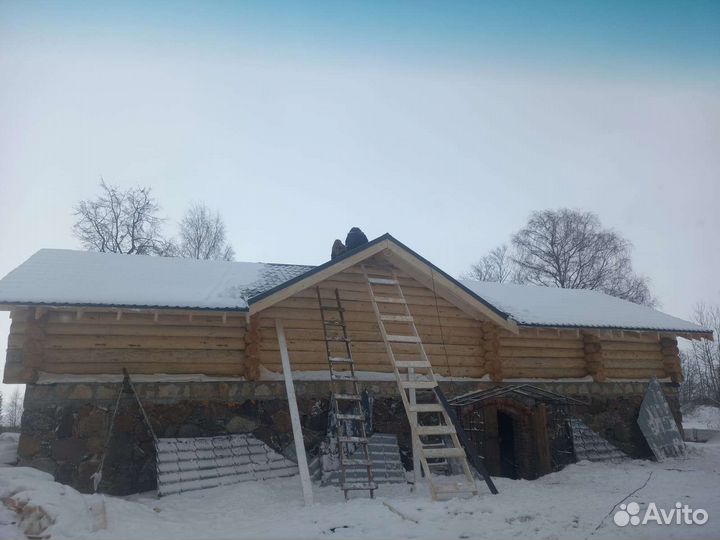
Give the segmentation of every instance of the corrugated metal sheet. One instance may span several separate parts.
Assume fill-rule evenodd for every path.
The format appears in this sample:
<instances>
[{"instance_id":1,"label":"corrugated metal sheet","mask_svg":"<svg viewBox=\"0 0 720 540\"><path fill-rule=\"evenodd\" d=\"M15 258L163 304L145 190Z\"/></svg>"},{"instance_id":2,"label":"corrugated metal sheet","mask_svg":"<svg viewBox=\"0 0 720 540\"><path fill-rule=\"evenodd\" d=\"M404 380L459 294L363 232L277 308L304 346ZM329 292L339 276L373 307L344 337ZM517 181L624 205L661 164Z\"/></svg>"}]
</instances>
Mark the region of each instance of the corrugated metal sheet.
<instances>
[{"instance_id":1,"label":"corrugated metal sheet","mask_svg":"<svg viewBox=\"0 0 720 540\"><path fill-rule=\"evenodd\" d=\"M298 473L297 465L273 450L261 441L249 434L240 434L216 437L182 438L161 438L156 442L158 491L160 496L247 481L294 475Z\"/></svg>"},{"instance_id":2,"label":"corrugated metal sheet","mask_svg":"<svg viewBox=\"0 0 720 540\"><path fill-rule=\"evenodd\" d=\"M684 456L686 452L686 447L661 387L656 378L653 378L648 385L641 407L638 419L638 424L650 447L658 461L662 461L667 458Z\"/></svg>"},{"instance_id":3,"label":"corrugated metal sheet","mask_svg":"<svg viewBox=\"0 0 720 540\"><path fill-rule=\"evenodd\" d=\"M587 460L592 462L622 459L628 456L595 432L579 419L569 419L568 423L571 431L573 447L575 455L578 461Z\"/></svg>"},{"instance_id":4,"label":"corrugated metal sheet","mask_svg":"<svg viewBox=\"0 0 720 540\"><path fill-rule=\"evenodd\" d=\"M369 437L369 449L372 466L373 480L377 483L397 483L406 481L404 468L401 461L400 452L396 435L376 433ZM315 480L320 480L323 485L333 484L338 485L340 474L336 456L330 452L314 460L310 467ZM346 469L348 482L367 482L367 469L361 465L348 465ZM362 454L362 449L355 450ZM330 448L337 447L331 443Z\"/></svg>"}]
</instances>

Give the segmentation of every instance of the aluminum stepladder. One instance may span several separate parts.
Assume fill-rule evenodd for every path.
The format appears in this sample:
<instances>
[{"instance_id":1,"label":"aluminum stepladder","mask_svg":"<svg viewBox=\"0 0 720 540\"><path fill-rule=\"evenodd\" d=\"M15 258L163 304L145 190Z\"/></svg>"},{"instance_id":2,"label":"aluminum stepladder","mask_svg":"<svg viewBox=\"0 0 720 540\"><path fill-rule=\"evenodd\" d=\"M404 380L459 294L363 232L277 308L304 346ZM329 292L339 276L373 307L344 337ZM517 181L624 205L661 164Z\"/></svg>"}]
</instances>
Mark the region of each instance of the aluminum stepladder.
<instances>
[{"instance_id":1,"label":"aluminum stepladder","mask_svg":"<svg viewBox=\"0 0 720 540\"><path fill-rule=\"evenodd\" d=\"M331 383L331 406L335 421L338 457L341 472L340 485L347 500L349 491L369 491L371 499L377 486L373 479L372 466L366 429L366 418L361 404L362 400L352 357L351 342L348 336L344 313L338 289L334 289L334 306L322 300L321 290L317 286L316 291L320 309ZM367 482L348 482L348 466L362 466L367 472ZM363 457L357 458L358 453Z\"/></svg>"}]
</instances>

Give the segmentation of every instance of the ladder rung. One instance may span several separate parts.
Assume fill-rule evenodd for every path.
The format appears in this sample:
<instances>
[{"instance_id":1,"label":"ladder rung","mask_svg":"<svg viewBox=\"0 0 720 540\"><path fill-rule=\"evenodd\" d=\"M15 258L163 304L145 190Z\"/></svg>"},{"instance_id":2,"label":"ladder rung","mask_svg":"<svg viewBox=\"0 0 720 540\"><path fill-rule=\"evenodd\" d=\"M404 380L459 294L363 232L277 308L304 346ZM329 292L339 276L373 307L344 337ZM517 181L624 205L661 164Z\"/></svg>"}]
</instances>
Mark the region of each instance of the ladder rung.
<instances>
[{"instance_id":1,"label":"ladder rung","mask_svg":"<svg viewBox=\"0 0 720 540\"><path fill-rule=\"evenodd\" d=\"M329 357L329 361L331 362L338 363L353 363L353 362L352 358L340 357Z\"/></svg>"},{"instance_id":2,"label":"ladder rung","mask_svg":"<svg viewBox=\"0 0 720 540\"><path fill-rule=\"evenodd\" d=\"M417 434L421 436L440 435L448 435L456 432L454 427L441 425L442 426L417 426L416 428Z\"/></svg>"},{"instance_id":3,"label":"ladder rung","mask_svg":"<svg viewBox=\"0 0 720 540\"><path fill-rule=\"evenodd\" d=\"M344 308L337 306L320 305L320 309L330 311L345 311Z\"/></svg>"},{"instance_id":4,"label":"ladder rung","mask_svg":"<svg viewBox=\"0 0 720 540\"><path fill-rule=\"evenodd\" d=\"M324 341L341 342L350 342L350 339L342 336L327 336Z\"/></svg>"},{"instance_id":5,"label":"ladder rung","mask_svg":"<svg viewBox=\"0 0 720 540\"><path fill-rule=\"evenodd\" d=\"M345 465L356 465L369 466L373 465L371 460L359 459L344 459L344 456L340 456L340 462Z\"/></svg>"},{"instance_id":6,"label":"ladder rung","mask_svg":"<svg viewBox=\"0 0 720 540\"><path fill-rule=\"evenodd\" d=\"M411 335L387 335L387 341L399 342L414 343L419 343L421 339L417 336Z\"/></svg>"},{"instance_id":7,"label":"ladder rung","mask_svg":"<svg viewBox=\"0 0 720 540\"><path fill-rule=\"evenodd\" d=\"M465 456L465 451L460 448L436 448L428 449L422 448L421 450L423 454L426 458L457 458Z\"/></svg>"},{"instance_id":8,"label":"ladder rung","mask_svg":"<svg viewBox=\"0 0 720 540\"><path fill-rule=\"evenodd\" d=\"M431 364L427 361L423 360L407 361L400 360L395 362L395 368L402 368L406 369L411 368L431 368Z\"/></svg>"},{"instance_id":9,"label":"ladder rung","mask_svg":"<svg viewBox=\"0 0 720 540\"><path fill-rule=\"evenodd\" d=\"M362 421L364 420L364 416L360 414L344 414L340 413L335 415L336 418L340 420L358 420Z\"/></svg>"},{"instance_id":10,"label":"ladder rung","mask_svg":"<svg viewBox=\"0 0 720 540\"><path fill-rule=\"evenodd\" d=\"M379 318L383 321L394 322L413 322L413 317L409 315L399 315L381 314Z\"/></svg>"},{"instance_id":11,"label":"ladder rung","mask_svg":"<svg viewBox=\"0 0 720 540\"><path fill-rule=\"evenodd\" d=\"M382 285L399 285L399 284L398 280L386 278L377 278L369 277L368 280L371 284Z\"/></svg>"},{"instance_id":12,"label":"ladder rung","mask_svg":"<svg viewBox=\"0 0 720 540\"><path fill-rule=\"evenodd\" d=\"M331 378L332 380L343 381L351 381L355 379L352 374L352 373L348 371L349 372L343 372L339 373L331 372Z\"/></svg>"},{"instance_id":13,"label":"ladder rung","mask_svg":"<svg viewBox=\"0 0 720 540\"><path fill-rule=\"evenodd\" d=\"M424 381L414 380L412 381L400 381L400 383L404 389L431 389L437 386L437 381Z\"/></svg>"},{"instance_id":14,"label":"ladder rung","mask_svg":"<svg viewBox=\"0 0 720 540\"><path fill-rule=\"evenodd\" d=\"M382 303L391 303L404 304L406 303L404 299L403 298L395 297L379 296L373 295L373 298L375 302Z\"/></svg>"},{"instance_id":15,"label":"ladder rung","mask_svg":"<svg viewBox=\"0 0 720 540\"><path fill-rule=\"evenodd\" d=\"M352 483L342 484L342 490L373 490L377 489L377 485L373 482L374 483Z\"/></svg>"},{"instance_id":16,"label":"ladder rung","mask_svg":"<svg viewBox=\"0 0 720 540\"><path fill-rule=\"evenodd\" d=\"M333 394L336 400L346 400L357 401L361 401L361 397L359 395L353 394Z\"/></svg>"},{"instance_id":17,"label":"ladder rung","mask_svg":"<svg viewBox=\"0 0 720 540\"><path fill-rule=\"evenodd\" d=\"M432 404L416 404L409 407L410 412L424 413L431 412L444 412L444 407L440 404L434 403Z\"/></svg>"},{"instance_id":18,"label":"ladder rung","mask_svg":"<svg viewBox=\"0 0 720 540\"><path fill-rule=\"evenodd\" d=\"M345 436L341 436L337 438L340 443L351 443L368 444L368 442L367 438L361 437Z\"/></svg>"},{"instance_id":19,"label":"ladder rung","mask_svg":"<svg viewBox=\"0 0 720 540\"><path fill-rule=\"evenodd\" d=\"M341 322L343 321L335 320L325 320L324 319L323 324L327 325L338 326L343 326L345 325Z\"/></svg>"}]
</instances>

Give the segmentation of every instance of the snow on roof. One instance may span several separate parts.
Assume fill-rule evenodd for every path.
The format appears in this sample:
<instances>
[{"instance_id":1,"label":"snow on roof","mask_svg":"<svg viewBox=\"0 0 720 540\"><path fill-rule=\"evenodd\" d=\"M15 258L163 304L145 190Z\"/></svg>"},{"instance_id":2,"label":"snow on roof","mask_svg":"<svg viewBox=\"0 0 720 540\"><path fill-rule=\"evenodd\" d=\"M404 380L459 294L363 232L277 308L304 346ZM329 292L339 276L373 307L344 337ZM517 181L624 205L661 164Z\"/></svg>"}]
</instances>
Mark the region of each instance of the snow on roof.
<instances>
[{"instance_id":1,"label":"snow on roof","mask_svg":"<svg viewBox=\"0 0 720 540\"><path fill-rule=\"evenodd\" d=\"M19 304L103 305L145 307L243 310L248 308L247 299L310 270L310 266L240 262L214 261L103 253L56 249L41 249L0 281L0 303Z\"/></svg>"},{"instance_id":2,"label":"snow on roof","mask_svg":"<svg viewBox=\"0 0 720 540\"><path fill-rule=\"evenodd\" d=\"M124 307L246 310L253 298L313 270L313 266L241 262L215 261L103 253L56 249L41 249L0 281L0 304L106 305ZM592 291L463 280L462 284L491 305L507 314L521 325L613 328L685 332L711 332L694 324L652 309Z\"/></svg>"},{"instance_id":3,"label":"snow on roof","mask_svg":"<svg viewBox=\"0 0 720 540\"><path fill-rule=\"evenodd\" d=\"M591 290L567 289L529 285L461 280L462 284L478 295L508 314L521 325L567 327L589 327L688 332L711 332L699 326L653 309Z\"/></svg>"}]
</instances>

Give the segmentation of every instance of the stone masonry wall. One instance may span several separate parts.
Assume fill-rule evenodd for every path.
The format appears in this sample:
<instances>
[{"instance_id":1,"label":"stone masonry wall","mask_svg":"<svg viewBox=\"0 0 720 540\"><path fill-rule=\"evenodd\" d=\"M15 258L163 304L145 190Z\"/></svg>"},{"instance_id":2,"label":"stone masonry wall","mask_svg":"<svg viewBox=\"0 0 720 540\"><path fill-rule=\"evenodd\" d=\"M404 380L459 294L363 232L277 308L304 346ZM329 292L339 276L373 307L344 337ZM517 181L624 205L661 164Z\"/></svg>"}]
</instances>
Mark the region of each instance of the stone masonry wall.
<instances>
[{"instance_id":1,"label":"stone masonry wall","mask_svg":"<svg viewBox=\"0 0 720 540\"><path fill-rule=\"evenodd\" d=\"M21 465L34 467L52 473L57 480L85 492L93 491L92 475L97 471L106 447L110 421L121 385L117 383L59 383L27 386L18 455ZM230 433L250 432L279 452L284 452L292 440L289 412L282 381L263 382L134 383L157 437L187 437L220 435ZM109 444L99 491L112 494L126 494L155 489L155 458L152 437L133 395L128 393L122 395ZM553 383L540 385L549 390L577 397L592 397L590 404L573 412L594 429L634 456L647 457L649 451L635 422L645 383ZM409 426L394 382L369 382L362 385L374 399L374 431L397 434L406 467L411 468ZM326 433L329 387L327 382L297 381L296 388L306 448L312 453ZM478 389L482 383L441 383L447 395L451 396ZM563 427L555 416L550 413L548 433L559 438ZM669 403L679 419L678 394L669 389Z\"/></svg>"}]
</instances>

